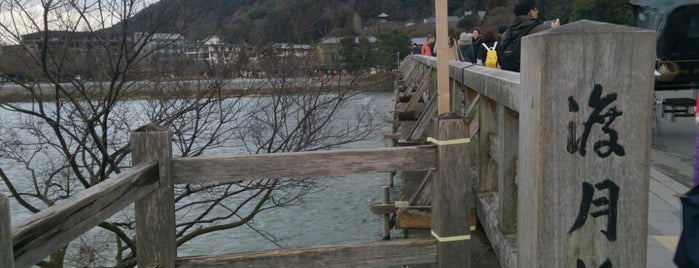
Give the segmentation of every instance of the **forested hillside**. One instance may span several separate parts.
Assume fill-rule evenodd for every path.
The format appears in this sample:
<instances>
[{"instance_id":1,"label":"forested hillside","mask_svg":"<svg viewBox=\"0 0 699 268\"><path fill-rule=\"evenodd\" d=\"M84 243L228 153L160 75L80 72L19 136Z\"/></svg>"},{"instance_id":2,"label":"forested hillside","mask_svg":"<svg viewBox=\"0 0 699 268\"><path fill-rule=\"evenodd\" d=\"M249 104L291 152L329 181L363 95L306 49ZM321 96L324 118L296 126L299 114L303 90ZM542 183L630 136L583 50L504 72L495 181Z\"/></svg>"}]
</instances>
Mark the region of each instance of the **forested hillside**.
<instances>
[{"instance_id":1,"label":"forested hillside","mask_svg":"<svg viewBox=\"0 0 699 268\"><path fill-rule=\"evenodd\" d=\"M363 34L366 29L376 25L378 14L385 13L389 15L391 21L398 22L413 21L420 25L423 19L434 15L434 1L417 0L237 0L162 0L137 14L130 23L135 29L148 27L149 14L154 14L160 9L168 8L177 10L176 15L166 19L163 31L182 33L188 39L202 39L212 34L216 34L233 43L244 42L256 43L267 42L312 43L322 37L331 36L354 36ZM631 12L627 0L538 0L541 19L561 18L564 23L581 19L589 19L627 24L631 22ZM464 11L471 10L487 10L486 16L483 21L470 17L463 18L454 30L461 31L476 27L494 30L505 25L513 18L512 9L517 0L466 0L464 1L449 1L449 15L463 17Z\"/></svg>"}]
</instances>

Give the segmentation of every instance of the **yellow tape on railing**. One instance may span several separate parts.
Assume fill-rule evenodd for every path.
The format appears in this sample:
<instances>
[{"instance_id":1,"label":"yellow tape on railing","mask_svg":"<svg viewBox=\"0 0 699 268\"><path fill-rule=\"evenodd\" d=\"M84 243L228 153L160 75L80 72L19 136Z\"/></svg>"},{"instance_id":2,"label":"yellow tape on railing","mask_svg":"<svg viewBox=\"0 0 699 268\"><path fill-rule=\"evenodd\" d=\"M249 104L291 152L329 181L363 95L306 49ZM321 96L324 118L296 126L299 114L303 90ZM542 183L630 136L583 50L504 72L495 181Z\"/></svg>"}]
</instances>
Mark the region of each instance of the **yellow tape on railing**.
<instances>
[{"instance_id":1,"label":"yellow tape on railing","mask_svg":"<svg viewBox=\"0 0 699 268\"><path fill-rule=\"evenodd\" d=\"M427 143L428 142L435 144L439 146L447 145L464 144L468 143L470 142L470 138L462 138L458 139L446 140L441 141L431 137L428 137L427 139Z\"/></svg>"},{"instance_id":2,"label":"yellow tape on railing","mask_svg":"<svg viewBox=\"0 0 699 268\"><path fill-rule=\"evenodd\" d=\"M465 235L446 237L441 237L434 232L434 230L430 230L432 235L437 241L442 242L449 242L460 241L469 240L471 239L471 235Z\"/></svg>"}]
</instances>

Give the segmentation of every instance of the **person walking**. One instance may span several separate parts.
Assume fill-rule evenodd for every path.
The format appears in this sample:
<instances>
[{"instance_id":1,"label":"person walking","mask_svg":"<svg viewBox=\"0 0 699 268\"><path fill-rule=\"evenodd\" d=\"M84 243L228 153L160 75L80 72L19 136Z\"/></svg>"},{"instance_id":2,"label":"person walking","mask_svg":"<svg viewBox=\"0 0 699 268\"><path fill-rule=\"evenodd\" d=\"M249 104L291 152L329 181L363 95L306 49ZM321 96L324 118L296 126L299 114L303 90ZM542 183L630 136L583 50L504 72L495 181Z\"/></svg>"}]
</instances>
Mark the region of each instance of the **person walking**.
<instances>
[{"instance_id":1,"label":"person walking","mask_svg":"<svg viewBox=\"0 0 699 268\"><path fill-rule=\"evenodd\" d=\"M421 55L430 56L436 56L433 49L435 41L435 36L431 34L429 35L428 36L426 41L422 46L421 51Z\"/></svg>"},{"instance_id":2,"label":"person walking","mask_svg":"<svg viewBox=\"0 0 699 268\"><path fill-rule=\"evenodd\" d=\"M411 50L411 54L421 54L421 49L416 43L412 43Z\"/></svg>"},{"instance_id":3,"label":"person walking","mask_svg":"<svg viewBox=\"0 0 699 268\"><path fill-rule=\"evenodd\" d=\"M448 47L446 52L449 60L460 60L458 47L457 47L455 39L451 37L449 37L448 42Z\"/></svg>"},{"instance_id":4,"label":"person walking","mask_svg":"<svg viewBox=\"0 0 699 268\"><path fill-rule=\"evenodd\" d=\"M538 22L538 9L535 0L525 0L515 5L514 12L516 16L503 35L501 50L498 54L502 69L519 72L520 66L520 53L521 45L520 41L523 36L558 27L560 26L560 20L556 19L549 25Z\"/></svg>"},{"instance_id":5,"label":"person walking","mask_svg":"<svg viewBox=\"0 0 699 268\"><path fill-rule=\"evenodd\" d=\"M469 57L468 58L469 54L467 54L468 50L471 46L471 42L469 33L463 32L462 32L458 41L457 42L458 49L459 51L459 55L460 61L472 62L472 61ZM472 51L471 54L473 54Z\"/></svg>"},{"instance_id":6,"label":"person walking","mask_svg":"<svg viewBox=\"0 0 699 268\"><path fill-rule=\"evenodd\" d=\"M696 249L699 247L699 129L696 132L695 144L694 165L692 188L687 192L678 196L680 199L682 210L682 230L679 237L673 261L677 266L682 268L687 267L699 267L699 250ZM695 110L695 125L699 127L699 109ZM697 95L696 103L699 108L699 94Z\"/></svg>"},{"instance_id":7,"label":"person walking","mask_svg":"<svg viewBox=\"0 0 699 268\"><path fill-rule=\"evenodd\" d=\"M481 46L478 48L477 57L477 61L482 65L486 65L486 56L489 50L494 49L492 50L497 50L497 45L498 43L494 32L489 30L483 34ZM497 61L495 64L496 65L488 66L493 68L497 65Z\"/></svg>"},{"instance_id":8,"label":"person walking","mask_svg":"<svg viewBox=\"0 0 699 268\"><path fill-rule=\"evenodd\" d=\"M696 127L698 127L695 132L695 148L694 161L693 180L692 187L695 187L699 185L699 93L696 97L695 116L695 123Z\"/></svg>"},{"instance_id":9,"label":"person walking","mask_svg":"<svg viewBox=\"0 0 699 268\"><path fill-rule=\"evenodd\" d=\"M468 51L473 54L468 56L472 59L472 63L478 63L477 58L478 60L477 54L482 43L482 38L481 34L480 29L477 28L473 28L472 31L471 39L471 43L472 51Z\"/></svg>"}]
</instances>

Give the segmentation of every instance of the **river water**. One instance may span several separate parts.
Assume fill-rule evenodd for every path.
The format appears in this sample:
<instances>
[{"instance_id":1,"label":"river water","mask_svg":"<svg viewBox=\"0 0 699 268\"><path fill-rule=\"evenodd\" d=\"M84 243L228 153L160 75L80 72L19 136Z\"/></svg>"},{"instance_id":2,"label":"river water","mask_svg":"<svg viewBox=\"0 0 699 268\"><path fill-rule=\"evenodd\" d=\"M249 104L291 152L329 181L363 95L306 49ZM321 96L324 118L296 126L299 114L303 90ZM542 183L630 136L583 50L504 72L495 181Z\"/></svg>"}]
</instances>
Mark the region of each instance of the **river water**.
<instances>
[{"instance_id":1,"label":"river water","mask_svg":"<svg viewBox=\"0 0 699 268\"><path fill-rule=\"evenodd\" d=\"M377 241L381 240L381 216L370 214L369 204L381 202L381 187L387 184L388 173L341 176L321 179L324 186L320 191L309 193L299 205L275 209L258 214L250 225L237 228L200 236L186 243L178 248L178 256L202 255L250 251L280 248L262 236L253 229L262 230L278 239L276 242L285 248L290 248ZM388 143L383 139L383 135L390 132L390 125L383 120L389 116L389 112L393 104L393 93L386 91L361 93L351 99L351 108L368 109L384 118L375 121L382 126L367 140L350 144L349 148L363 148L386 147ZM15 224L31 215L10 198L12 222ZM0 165L9 170L13 170L11 162L0 158ZM399 195L399 180L391 192L394 201ZM99 240L99 231L89 232L94 237L83 240ZM5 185L0 183L0 193L9 195ZM393 230L392 237L400 236L400 231ZM0 116L7 116L5 111L0 111ZM106 249L110 245L101 245ZM7 174L11 177L17 174Z\"/></svg>"},{"instance_id":2,"label":"river water","mask_svg":"<svg viewBox=\"0 0 699 268\"><path fill-rule=\"evenodd\" d=\"M329 177L322 179L323 190L308 194L300 205L284 208L277 208L257 216L252 224L255 229L263 230L279 239L278 243L287 248L305 247L346 243L381 241L381 216L369 213L369 204L381 202L381 187L388 184L388 173ZM201 236L180 247L178 252L179 256L239 252L279 248L275 244L266 240L251 228L244 227ZM364 93L352 99L355 108L369 109L386 118L393 104L393 93L385 91ZM346 146L352 148L364 148L387 147L387 142L383 140L383 135L390 132L390 125L383 120L377 120L384 125L367 140ZM394 189L392 195L399 198L398 184ZM394 231L393 237L399 236L401 231Z\"/></svg>"}]
</instances>

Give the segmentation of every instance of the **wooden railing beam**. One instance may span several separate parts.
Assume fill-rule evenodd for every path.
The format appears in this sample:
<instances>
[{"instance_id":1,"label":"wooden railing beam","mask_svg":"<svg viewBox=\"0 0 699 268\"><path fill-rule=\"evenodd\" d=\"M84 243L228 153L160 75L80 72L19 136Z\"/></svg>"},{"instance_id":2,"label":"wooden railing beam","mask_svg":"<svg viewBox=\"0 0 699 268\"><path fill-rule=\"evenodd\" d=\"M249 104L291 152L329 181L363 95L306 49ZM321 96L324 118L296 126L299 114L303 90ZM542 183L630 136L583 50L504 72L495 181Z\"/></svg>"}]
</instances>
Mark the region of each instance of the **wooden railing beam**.
<instances>
[{"instance_id":1,"label":"wooden railing beam","mask_svg":"<svg viewBox=\"0 0 699 268\"><path fill-rule=\"evenodd\" d=\"M406 239L358 244L326 246L296 249L284 249L220 255L197 256L178 258L177 263L177 268L218 267L226 267L235 268L239 267L252 268L282 267L293 268L319 267L330 268L353 267L382 267L394 265L403 265L426 264L434 263L436 259L436 241L430 237L426 239Z\"/></svg>"},{"instance_id":2,"label":"wooden railing beam","mask_svg":"<svg viewBox=\"0 0 699 268\"><path fill-rule=\"evenodd\" d=\"M432 146L408 146L402 147L303 152L231 156L181 158L173 160L173 177L174 183L236 182L245 180L291 178L344 175L351 174L378 173L400 171L417 171L434 169L436 164L434 153L436 149Z\"/></svg>"},{"instance_id":3,"label":"wooden railing beam","mask_svg":"<svg viewBox=\"0 0 699 268\"><path fill-rule=\"evenodd\" d=\"M16 267L28 267L40 261L48 255L62 247L92 228L151 192L157 188L157 172L156 163L148 162L134 167L124 172L80 192L69 199L57 202L54 206L45 209L17 224L12 231L13 236L14 252Z\"/></svg>"}]
</instances>

